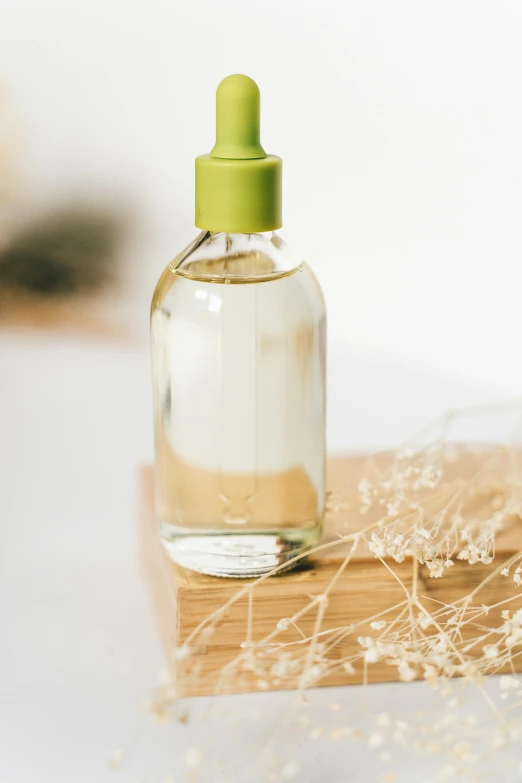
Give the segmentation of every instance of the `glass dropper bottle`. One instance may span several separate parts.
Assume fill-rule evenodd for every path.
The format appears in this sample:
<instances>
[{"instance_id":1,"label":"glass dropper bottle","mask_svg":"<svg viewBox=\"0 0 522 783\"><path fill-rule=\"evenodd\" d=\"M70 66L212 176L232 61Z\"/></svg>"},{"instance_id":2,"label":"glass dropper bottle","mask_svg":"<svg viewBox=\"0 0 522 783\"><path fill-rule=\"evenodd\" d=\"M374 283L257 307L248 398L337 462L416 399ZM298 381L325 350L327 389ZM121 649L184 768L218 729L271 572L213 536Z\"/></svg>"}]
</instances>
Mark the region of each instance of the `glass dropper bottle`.
<instances>
[{"instance_id":1,"label":"glass dropper bottle","mask_svg":"<svg viewBox=\"0 0 522 783\"><path fill-rule=\"evenodd\" d=\"M308 265L294 256L277 231L281 226L281 159L264 153L259 136L260 98L257 84L245 75L232 75L223 80L217 90L217 142L211 153L196 159L196 225L202 232L165 270L154 292L151 315L155 443L155 504L161 538L172 560L190 569L218 576L247 577L264 574L311 549L320 538L325 502L325 351L326 319L324 301L319 285Z\"/></svg>"}]
</instances>

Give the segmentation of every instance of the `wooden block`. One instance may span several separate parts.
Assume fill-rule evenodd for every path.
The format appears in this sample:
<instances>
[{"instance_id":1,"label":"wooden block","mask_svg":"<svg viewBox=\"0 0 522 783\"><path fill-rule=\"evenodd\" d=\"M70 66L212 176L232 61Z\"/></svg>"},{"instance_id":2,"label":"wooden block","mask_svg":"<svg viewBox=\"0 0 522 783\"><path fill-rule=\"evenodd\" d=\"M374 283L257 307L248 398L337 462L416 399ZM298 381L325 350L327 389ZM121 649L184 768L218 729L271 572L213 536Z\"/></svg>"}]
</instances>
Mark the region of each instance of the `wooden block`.
<instances>
[{"instance_id":1,"label":"wooden block","mask_svg":"<svg viewBox=\"0 0 522 783\"><path fill-rule=\"evenodd\" d=\"M364 457L335 457L328 462L328 487L337 495L325 522L324 547L300 570L257 580L240 580L211 577L182 569L168 559L159 540L153 516L152 468L146 467L142 475L143 505L143 547L146 568L168 661L174 675L178 695L185 696L319 685L349 684L398 680L398 669L385 661L359 665L353 675L346 671L346 661L360 653L359 637L379 635L369 626L369 620L385 619L388 624L401 622L406 593L414 591L431 614L438 605L442 622L448 621L443 605L451 605L476 591L466 606L467 618L477 609L477 622L467 622L458 636L457 649L466 649L466 659L481 656L484 642L474 643L478 628L501 626L501 612L507 605L512 612L522 607L522 590L518 596L512 578L501 577L498 566L522 550L522 524L519 516L512 517L496 538L496 558L491 564L470 564L459 560L439 579L431 577L427 567L410 558L401 563L392 562L390 569L361 545L350 556L351 544L339 543L339 536L362 531L369 521L361 512L357 487L364 470L367 476L368 459ZM470 452L445 466L445 478L461 487L487 463L486 452ZM478 485L475 504L477 514L489 504L495 491L493 479L482 492ZM389 469L390 456L372 457L372 469L377 473ZM506 450L504 472L519 470ZM522 669L521 656L515 655L510 666L498 671ZM502 450L495 451L497 470L503 459ZM298 615L296 626L285 621ZM328 588L328 602L320 598ZM483 607L495 606L485 614ZM441 509L434 501L433 512ZM255 648L255 658L248 653Z\"/></svg>"}]
</instances>

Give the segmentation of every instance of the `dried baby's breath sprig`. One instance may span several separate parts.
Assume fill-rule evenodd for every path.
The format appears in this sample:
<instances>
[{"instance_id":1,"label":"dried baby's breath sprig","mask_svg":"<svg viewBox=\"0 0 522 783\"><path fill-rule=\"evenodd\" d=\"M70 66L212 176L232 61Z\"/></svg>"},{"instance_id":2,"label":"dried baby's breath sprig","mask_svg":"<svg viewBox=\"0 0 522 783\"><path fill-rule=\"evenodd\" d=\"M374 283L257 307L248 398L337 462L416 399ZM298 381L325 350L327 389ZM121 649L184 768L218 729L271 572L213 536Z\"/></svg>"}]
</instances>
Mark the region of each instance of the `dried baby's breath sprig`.
<instances>
[{"instance_id":1,"label":"dried baby's breath sprig","mask_svg":"<svg viewBox=\"0 0 522 783\"><path fill-rule=\"evenodd\" d=\"M497 540L513 519L522 516L522 462L519 451L510 447L470 448L446 442L449 430L461 413L449 413L436 424L433 441L412 441L383 463L377 455L368 460L365 474L358 482L356 504L341 504L335 491L329 494L329 507L339 515L350 515L355 507L365 521L363 530L347 533L345 519L339 523L338 539L321 547L349 545L349 551L329 586L319 595L310 595L306 604L293 614L283 615L263 638L251 639L252 617L249 613L245 637L233 660L224 667L215 692L225 692L230 681L245 674L253 678L257 689L295 688L297 717L294 723L310 742L342 741L359 742L385 764L406 748L440 758L439 779L475 779L482 764L490 764L496 753L522 742L522 678L516 674L522 654L522 534L519 551L511 553L503 563L497 552ZM424 681L427 701L435 699L442 717L435 721L427 708L410 721L386 712L353 714L348 720L341 703L328 712L339 721L333 726L314 725L306 711L306 689L325 682L332 672L344 671L347 683L358 674L366 682L373 667L387 667L400 682ZM403 598L378 615L354 623L348 606L345 621L328 630L322 626L337 579L350 567L354 551L365 550L400 587ZM438 580L447 578L456 565L478 570L483 579L471 580L469 591L448 605L423 594L420 577ZM252 594L265 576L240 588L235 596L197 628L176 653L177 660L190 661L190 651L201 645L203 636L218 627L230 605L245 598L252 613ZM474 714L464 712L466 688L476 688L490 715L490 722L477 726ZM270 770L271 779L281 781L300 775L298 759L283 760ZM502 586L502 600L484 603L484 587L495 582ZM495 693L485 687L487 676L501 674ZM309 613L315 618L311 632L303 633L303 619ZM458 469L464 455L471 468L464 477ZM348 643L350 654L339 658L340 644ZM287 730L282 723L269 742L277 744L278 734ZM396 772L383 771L383 779L393 780Z\"/></svg>"}]
</instances>

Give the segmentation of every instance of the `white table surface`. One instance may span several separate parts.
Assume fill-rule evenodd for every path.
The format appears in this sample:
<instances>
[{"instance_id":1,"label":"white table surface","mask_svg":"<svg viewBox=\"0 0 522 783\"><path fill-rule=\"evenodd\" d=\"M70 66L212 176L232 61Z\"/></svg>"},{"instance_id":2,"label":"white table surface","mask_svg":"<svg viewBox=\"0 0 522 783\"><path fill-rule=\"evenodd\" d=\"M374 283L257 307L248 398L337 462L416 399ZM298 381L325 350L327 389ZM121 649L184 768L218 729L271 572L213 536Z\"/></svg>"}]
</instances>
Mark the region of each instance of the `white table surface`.
<instances>
[{"instance_id":1,"label":"white table surface","mask_svg":"<svg viewBox=\"0 0 522 783\"><path fill-rule=\"evenodd\" d=\"M207 753L222 751L230 757L220 773L192 778L203 783L228 780L240 783L259 783L268 779L263 760L257 760L252 744L261 741L288 699L285 694L262 694L194 700L189 705L190 722L156 725L142 712L142 706L164 662L139 557L137 467L152 458L149 363L146 345L135 348L70 336L5 333L0 334L0 521L2 536L0 547L0 715L1 729L0 782L5 783L159 783L188 780L185 756L191 746L202 746ZM342 354L334 345L331 351L329 429L332 450L394 444L450 405L484 401L491 390L470 388L460 381L430 378L402 368ZM301 766L297 779L306 783L380 783L398 762L368 761L377 755L354 743L315 743L289 732L287 751ZM422 685L372 687L366 696L358 689L320 689L312 695L311 709L332 719L328 706L333 700L347 710L363 698L379 711L407 712L420 703ZM413 756L395 779L397 783L433 781L442 762ZM123 764L115 771L106 764L118 747L123 751Z\"/></svg>"}]
</instances>

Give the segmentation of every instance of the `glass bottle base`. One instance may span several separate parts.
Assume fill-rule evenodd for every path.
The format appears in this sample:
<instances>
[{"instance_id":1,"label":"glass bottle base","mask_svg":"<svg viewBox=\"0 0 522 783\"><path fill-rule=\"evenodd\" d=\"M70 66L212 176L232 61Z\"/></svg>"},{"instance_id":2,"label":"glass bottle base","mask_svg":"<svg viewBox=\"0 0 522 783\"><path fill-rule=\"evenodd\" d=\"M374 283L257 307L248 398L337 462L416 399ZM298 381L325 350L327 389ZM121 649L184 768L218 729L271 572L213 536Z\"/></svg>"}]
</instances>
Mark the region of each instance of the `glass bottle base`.
<instances>
[{"instance_id":1,"label":"glass bottle base","mask_svg":"<svg viewBox=\"0 0 522 783\"><path fill-rule=\"evenodd\" d=\"M214 576L244 578L261 576L286 563L288 570L303 564L304 558L293 560L298 556L311 550L318 542L321 530L317 527L308 530L268 531L246 533L217 533L206 531L197 531L160 522L160 535L164 546L171 560L179 565L194 571Z\"/></svg>"}]
</instances>

